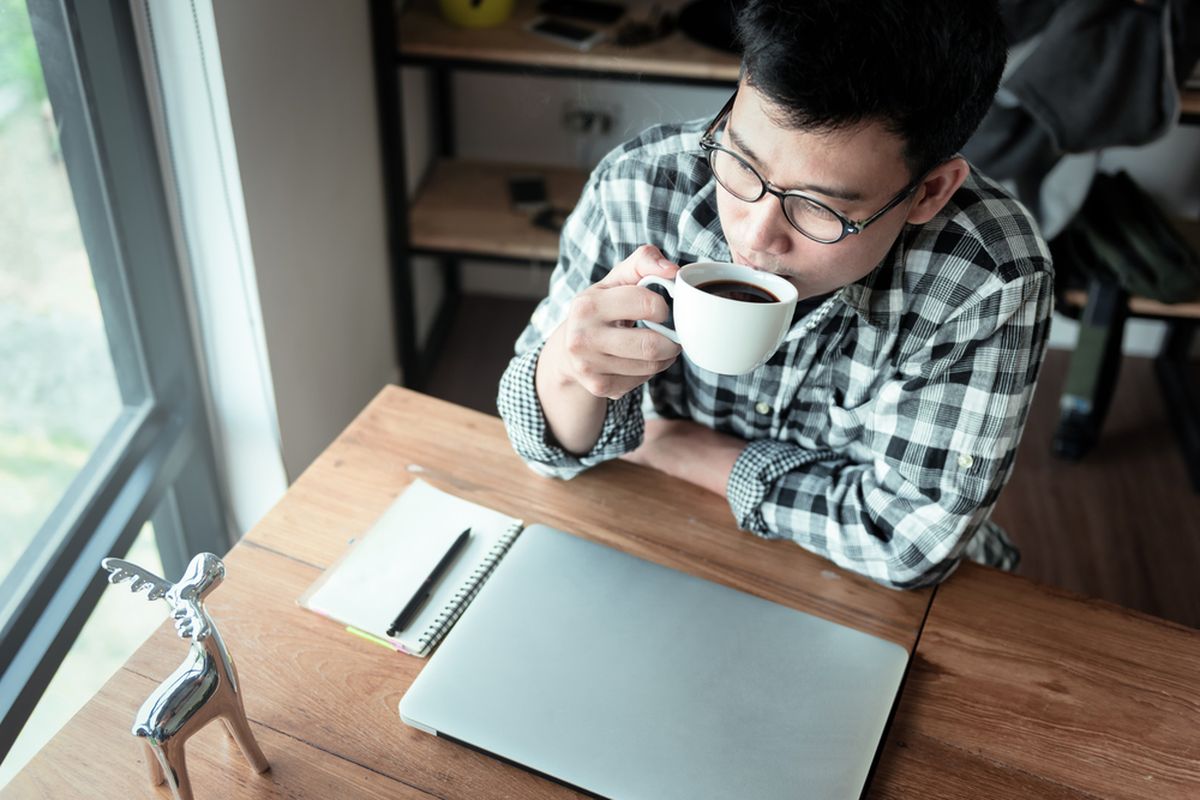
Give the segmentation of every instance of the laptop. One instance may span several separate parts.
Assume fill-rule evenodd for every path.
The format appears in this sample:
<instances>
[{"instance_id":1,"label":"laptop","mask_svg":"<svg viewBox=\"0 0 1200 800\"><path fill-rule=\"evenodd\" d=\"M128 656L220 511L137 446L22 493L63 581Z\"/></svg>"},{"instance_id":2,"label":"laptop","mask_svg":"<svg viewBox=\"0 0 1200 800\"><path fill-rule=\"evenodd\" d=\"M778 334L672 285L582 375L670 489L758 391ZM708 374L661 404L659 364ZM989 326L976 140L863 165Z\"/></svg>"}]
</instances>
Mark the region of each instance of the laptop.
<instances>
[{"instance_id":1,"label":"laptop","mask_svg":"<svg viewBox=\"0 0 1200 800\"><path fill-rule=\"evenodd\" d=\"M903 646L541 525L532 525L522 533L399 703L400 719L415 728L462 743L591 794L614 799L785 798L856 798L861 795L905 671L908 654Z\"/></svg>"}]
</instances>

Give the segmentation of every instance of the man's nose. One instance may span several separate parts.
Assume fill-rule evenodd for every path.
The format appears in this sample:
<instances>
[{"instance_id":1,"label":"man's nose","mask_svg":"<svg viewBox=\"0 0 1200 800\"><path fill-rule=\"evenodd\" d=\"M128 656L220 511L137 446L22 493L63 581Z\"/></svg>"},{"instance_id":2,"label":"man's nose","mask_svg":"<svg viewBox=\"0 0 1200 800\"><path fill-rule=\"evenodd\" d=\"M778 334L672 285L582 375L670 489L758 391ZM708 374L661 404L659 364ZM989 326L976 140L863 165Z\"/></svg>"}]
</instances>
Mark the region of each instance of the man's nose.
<instances>
[{"instance_id":1,"label":"man's nose","mask_svg":"<svg viewBox=\"0 0 1200 800\"><path fill-rule=\"evenodd\" d=\"M790 247L790 234L791 227L784 214L778 198L770 194L765 194L757 202L747 204L743 223L745 227L743 238L745 245L756 251L776 255L783 255Z\"/></svg>"}]
</instances>

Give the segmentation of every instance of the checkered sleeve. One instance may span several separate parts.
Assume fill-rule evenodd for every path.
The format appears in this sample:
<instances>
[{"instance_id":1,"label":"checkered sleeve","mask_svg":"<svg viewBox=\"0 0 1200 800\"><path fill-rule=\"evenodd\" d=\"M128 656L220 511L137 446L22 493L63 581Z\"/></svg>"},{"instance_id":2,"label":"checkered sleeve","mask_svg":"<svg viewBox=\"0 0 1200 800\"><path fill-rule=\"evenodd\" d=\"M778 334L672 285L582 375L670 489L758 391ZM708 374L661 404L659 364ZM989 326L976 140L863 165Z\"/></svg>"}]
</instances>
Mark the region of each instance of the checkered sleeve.
<instances>
[{"instance_id":1,"label":"checkered sleeve","mask_svg":"<svg viewBox=\"0 0 1200 800\"><path fill-rule=\"evenodd\" d=\"M597 442L590 452L582 456L574 456L559 446L550 432L538 398L534 381L537 361L542 348L540 344L534 349L513 358L502 377L497 401L499 411L514 449L532 470L544 476L569 479L592 466L617 457L636 448L642 442L644 426L639 404L641 391L633 391L618 400L608 400L605 419Z\"/></svg>"},{"instance_id":2,"label":"checkered sleeve","mask_svg":"<svg viewBox=\"0 0 1200 800\"><path fill-rule=\"evenodd\" d=\"M875 458L862 464L830 451L810 452L791 443L767 439L750 441L734 466L727 487L728 500L741 528L769 538L789 538L834 562L894 588L913 588L939 582L954 569L978 529L985 524L997 497L1009 477L1042 360L1052 305L1052 275L1047 269L998 285L933 328L934 332L902 357L898 371L882 383L872 402L861 409L862 441Z\"/></svg>"},{"instance_id":3,"label":"checkered sleeve","mask_svg":"<svg viewBox=\"0 0 1200 800\"><path fill-rule=\"evenodd\" d=\"M605 174L612 156L598 166L562 231L559 260L551 277L549 293L535 310L528 325L517 340L516 353L503 374L498 388L497 407L516 453L536 472L545 476L569 479L590 467L632 451L641 444L644 433L640 390L631 391L619 400L608 400L606 415L598 441L588 453L576 457L558 445L549 428L535 386L536 365L548 336L561 324L574 296L605 276L613 266L630 254L619 252L620 244L606 210L625 207L617 196L632 190L620 180Z\"/></svg>"}]
</instances>

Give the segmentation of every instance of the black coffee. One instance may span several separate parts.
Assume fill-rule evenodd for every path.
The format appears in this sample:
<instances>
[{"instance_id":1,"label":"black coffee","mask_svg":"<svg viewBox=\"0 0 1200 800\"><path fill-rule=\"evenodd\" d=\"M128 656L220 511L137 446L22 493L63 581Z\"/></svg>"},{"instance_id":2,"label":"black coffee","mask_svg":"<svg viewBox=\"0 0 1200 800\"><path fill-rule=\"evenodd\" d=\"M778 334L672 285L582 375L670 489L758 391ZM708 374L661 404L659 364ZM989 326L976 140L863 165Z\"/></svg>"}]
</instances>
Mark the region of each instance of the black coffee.
<instances>
[{"instance_id":1,"label":"black coffee","mask_svg":"<svg viewBox=\"0 0 1200 800\"><path fill-rule=\"evenodd\" d=\"M720 279L699 284L697 288L704 292L724 298L753 303L772 303L779 302L778 298L766 289L746 282L724 279Z\"/></svg>"}]
</instances>

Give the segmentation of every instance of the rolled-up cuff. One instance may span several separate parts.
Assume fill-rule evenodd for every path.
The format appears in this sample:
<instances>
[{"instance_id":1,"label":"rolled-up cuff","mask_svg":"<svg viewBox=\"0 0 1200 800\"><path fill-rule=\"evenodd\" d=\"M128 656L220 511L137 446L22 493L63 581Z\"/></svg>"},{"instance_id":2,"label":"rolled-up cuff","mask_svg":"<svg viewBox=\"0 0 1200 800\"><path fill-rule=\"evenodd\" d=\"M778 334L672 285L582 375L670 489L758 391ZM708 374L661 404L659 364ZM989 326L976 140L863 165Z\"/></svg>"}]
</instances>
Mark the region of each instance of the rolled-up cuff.
<instances>
[{"instance_id":1,"label":"rolled-up cuff","mask_svg":"<svg viewBox=\"0 0 1200 800\"><path fill-rule=\"evenodd\" d=\"M833 454L829 451L809 451L792 444L770 439L760 439L749 442L737 459L730 474L726 489L727 499L739 528L763 536L773 536L762 514L763 504L779 478L802 466L831 458Z\"/></svg>"},{"instance_id":2,"label":"rolled-up cuff","mask_svg":"<svg viewBox=\"0 0 1200 800\"><path fill-rule=\"evenodd\" d=\"M597 441L591 450L582 456L571 455L559 445L549 429L536 389L536 369L544 343L536 348L514 358L501 378L497 402L497 407L515 451L533 470L543 475L568 479L592 466L618 457L640 446L644 433L644 423L640 406L641 392L636 390L615 401L607 401L605 419Z\"/></svg>"}]
</instances>

